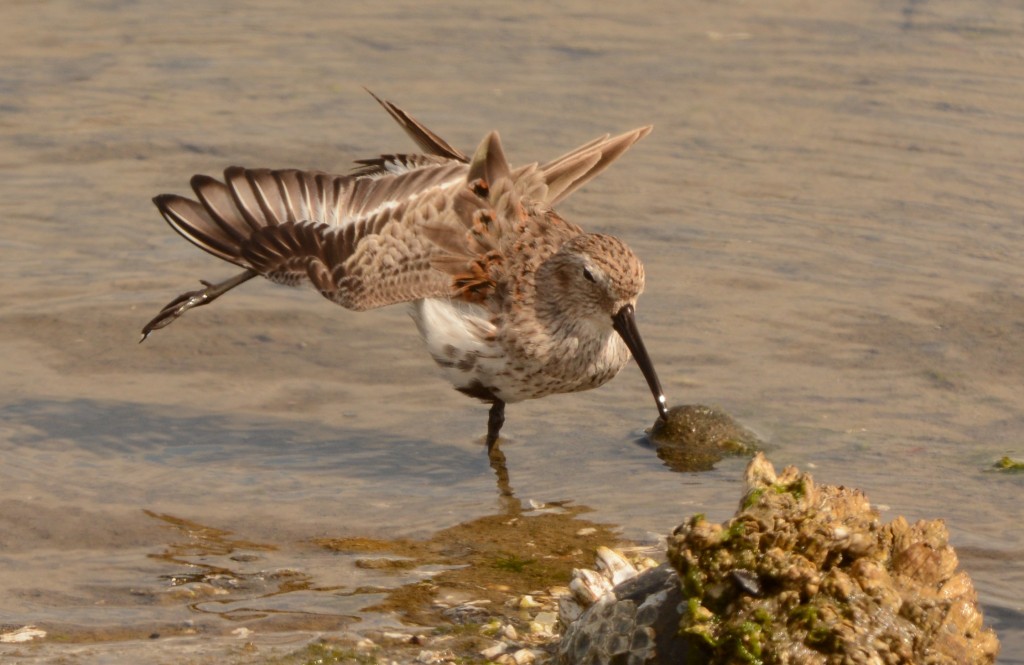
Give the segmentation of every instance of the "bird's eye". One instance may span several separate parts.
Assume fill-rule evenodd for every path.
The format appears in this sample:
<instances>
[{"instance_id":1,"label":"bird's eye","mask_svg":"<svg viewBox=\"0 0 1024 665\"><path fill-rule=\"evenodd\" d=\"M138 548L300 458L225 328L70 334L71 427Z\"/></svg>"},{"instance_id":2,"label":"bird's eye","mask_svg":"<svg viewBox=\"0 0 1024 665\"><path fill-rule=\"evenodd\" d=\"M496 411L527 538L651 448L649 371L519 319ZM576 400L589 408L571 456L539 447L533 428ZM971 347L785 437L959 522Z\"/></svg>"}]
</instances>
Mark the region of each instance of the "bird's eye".
<instances>
[{"instance_id":1,"label":"bird's eye","mask_svg":"<svg viewBox=\"0 0 1024 665\"><path fill-rule=\"evenodd\" d=\"M583 268L583 275L585 279L591 282L595 282L596 281L592 273L587 268Z\"/></svg>"}]
</instances>

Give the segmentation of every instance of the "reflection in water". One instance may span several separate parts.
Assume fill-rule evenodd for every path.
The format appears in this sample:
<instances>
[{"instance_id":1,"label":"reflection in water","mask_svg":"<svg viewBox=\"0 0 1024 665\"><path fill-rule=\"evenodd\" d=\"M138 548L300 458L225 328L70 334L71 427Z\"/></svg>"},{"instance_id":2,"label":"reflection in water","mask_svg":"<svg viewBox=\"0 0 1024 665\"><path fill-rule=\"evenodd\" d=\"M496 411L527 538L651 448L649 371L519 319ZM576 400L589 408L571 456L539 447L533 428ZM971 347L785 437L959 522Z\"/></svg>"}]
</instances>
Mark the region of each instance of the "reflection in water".
<instances>
[{"instance_id":1,"label":"reflection in water","mask_svg":"<svg viewBox=\"0 0 1024 665\"><path fill-rule=\"evenodd\" d=\"M498 481L502 507L498 512L461 523L434 533L424 540L402 538L386 540L359 537L319 539L317 543L328 550L373 558L357 564L371 568L390 568L393 557L400 557L400 569L415 566L434 569L429 585L412 583L390 591L385 599L369 609L396 613L407 621L426 626L465 622L468 613L473 623L484 623L497 616L519 624L524 619L517 598L525 594L544 595L547 589L565 586L571 578L572 569L592 565L596 547L615 543L617 539L610 527L581 518L590 509L568 502L524 503L515 497L509 485ZM550 596L547 600L553 610L557 602ZM496 459L494 463L499 470L503 465Z\"/></svg>"},{"instance_id":2,"label":"reflection in water","mask_svg":"<svg viewBox=\"0 0 1024 665\"><path fill-rule=\"evenodd\" d=\"M159 553L148 555L152 559L181 569L159 575L168 584L167 597L183 600L191 610L250 625L255 621L278 614L276 625L282 624L280 615L293 615L291 624L301 630L324 629L325 614L311 611L308 604L302 609L290 609L295 603L288 599L278 603L278 597L303 592L338 595L372 595L364 584L357 592L342 586L326 586L318 583L312 572L288 568L268 570L264 567L266 554L278 550L278 546L238 538L231 532L172 515L145 510L145 514L173 529L180 536ZM409 540L395 540L390 548L387 541L374 541L377 554L417 555L417 561L397 566L366 565L361 559L356 561L357 567L384 570L398 570L419 577L429 573L417 571L417 564L437 569L439 562L433 559L437 552L430 543L444 542L447 534L459 533L459 555L479 554L481 541L501 556L515 557L532 564L528 556L520 551L530 541L529 547L537 547L538 530L531 528L529 538L523 538L520 520L537 508L526 511L511 487L504 455L496 445L489 453L491 465L496 475L501 512L442 531L421 548ZM573 528L573 517L586 509L580 506L568 512L559 504L546 504L541 510L553 516L559 533L568 528L573 532L590 525L582 521ZM331 615L340 624L359 620L353 614ZM329 541L335 550L341 549L340 543L369 542L365 539ZM451 557L449 548L445 547L442 559ZM535 518L526 518L532 526L540 523ZM470 542L464 539L465 534L473 534ZM372 604L373 598L367 596L366 605Z\"/></svg>"},{"instance_id":3,"label":"reflection in water","mask_svg":"<svg viewBox=\"0 0 1024 665\"><path fill-rule=\"evenodd\" d=\"M174 510L143 508L155 544L131 554L152 563L141 568L137 559L126 561L127 572L110 570L116 580L92 579L85 605L106 607L113 622L117 607L125 607L138 617L112 630L105 625L91 629L55 626L52 618L64 611L59 605L37 619L51 634L82 642L231 634L240 628L260 634L361 629L394 623L393 615L431 625L443 621L438 608L423 599L421 581L430 577L432 589L475 589L501 607L509 595L566 583L573 568L591 564L594 547L617 540L609 528L580 518L589 509L560 501L525 502L516 495L502 448L496 446L488 459L494 476L482 473L483 449L443 451L428 463L411 456L424 450L392 441L321 446L317 435L283 423L243 424L226 419L171 415L126 404L99 404L84 400L64 403L24 402L1 411L7 422L24 424L15 437L19 458L4 473L22 469L24 481L40 480L47 474L64 479L64 492L99 495L105 503L140 500L126 482L151 488L157 505L181 504ZM281 530L320 506L349 503L362 507L382 494L361 494L356 487L317 486L318 470L336 479L340 469L356 464L369 479L398 481L415 492L414 474L451 461L442 480L430 479L424 487L432 491L459 474L480 477L466 500L479 505L489 483L497 498L497 510L430 533L425 539L376 540L365 536L322 538L311 544L308 529ZM66 521L108 523L112 532L124 531L123 519L36 511L49 529L68 530ZM341 508L327 529L363 534L374 529L354 511ZM98 460L119 465L121 478L91 473ZM248 504L258 504L268 522L253 523ZM167 501L176 494L198 496L195 504ZM62 450L62 466L46 465L55 450ZM123 593L114 585L128 582L132 589ZM459 471L459 464L472 464L473 473ZM381 566L380 559L404 559ZM84 541L77 535L68 546ZM349 473L346 484L357 482Z\"/></svg>"},{"instance_id":4,"label":"reflection in water","mask_svg":"<svg viewBox=\"0 0 1024 665\"><path fill-rule=\"evenodd\" d=\"M496 476L498 492L500 497L504 500L515 501L514 494L510 484L510 480L505 457L499 444L491 447L488 451L488 456L490 465Z\"/></svg>"}]
</instances>

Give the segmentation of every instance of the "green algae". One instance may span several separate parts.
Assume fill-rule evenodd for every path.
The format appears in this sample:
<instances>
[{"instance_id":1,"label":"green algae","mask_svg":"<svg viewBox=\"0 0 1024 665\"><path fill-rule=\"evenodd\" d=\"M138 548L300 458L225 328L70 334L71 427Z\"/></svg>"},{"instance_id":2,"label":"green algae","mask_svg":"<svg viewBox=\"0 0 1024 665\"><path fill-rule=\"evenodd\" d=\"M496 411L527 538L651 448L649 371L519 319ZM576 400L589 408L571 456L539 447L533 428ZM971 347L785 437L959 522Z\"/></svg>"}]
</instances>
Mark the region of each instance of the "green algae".
<instances>
[{"instance_id":1,"label":"green algae","mask_svg":"<svg viewBox=\"0 0 1024 665\"><path fill-rule=\"evenodd\" d=\"M504 555L500 555L491 562L492 566L500 570L516 573L522 573L526 571L528 567L537 563L537 560L532 558L524 558L514 554L508 554Z\"/></svg>"},{"instance_id":2,"label":"green algae","mask_svg":"<svg viewBox=\"0 0 1024 665\"><path fill-rule=\"evenodd\" d=\"M940 520L910 525L899 517L885 526L861 492L840 487L816 486L810 476L790 467L778 476L761 455L747 469L748 490L734 519L715 525L698 515L681 525L669 540L668 558L678 574L686 605L679 618L679 637L702 652L707 663L781 664L787 662L852 664L865 654L877 654L882 661L903 664L926 662L992 663L999 647L994 632L982 629L982 618L968 577L956 571L957 559Z\"/></svg>"},{"instance_id":3,"label":"green algae","mask_svg":"<svg viewBox=\"0 0 1024 665\"><path fill-rule=\"evenodd\" d=\"M1005 472L1014 473L1024 472L1024 461L1015 460L1007 456L1005 456L996 462L994 466L997 470Z\"/></svg>"},{"instance_id":4,"label":"green algae","mask_svg":"<svg viewBox=\"0 0 1024 665\"><path fill-rule=\"evenodd\" d=\"M351 648L331 646L323 643L313 643L293 653L263 661L267 665L376 665L380 660L371 652L362 652Z\"/></svg>"},{"instance_id":5,"label":"green algae","mask_svg":"<svg viewBox=\"0 0 1024 665\"><path fill-rule=\"evenodd\" d=\"M490 601L489 610L510 618L518 618L517 610L504 606L508 598L567 583L574 569L591 565L598 546L616 541L616 535L606 526L580 518L588 509L577 506L563 506L557 510L535 513L514 509L506 513L486 516L445 529L422 541L409 539L380 540L362 537L321 539L315 542L325 549L349 553L401 556L416 567L428 565L446 568L425 581L405 585L388 592L383 600L368 610L395 612L406 622L431 627L449 624L432 601L444 593L471 594L474 599Z\"/></svg>"}]
</instances>

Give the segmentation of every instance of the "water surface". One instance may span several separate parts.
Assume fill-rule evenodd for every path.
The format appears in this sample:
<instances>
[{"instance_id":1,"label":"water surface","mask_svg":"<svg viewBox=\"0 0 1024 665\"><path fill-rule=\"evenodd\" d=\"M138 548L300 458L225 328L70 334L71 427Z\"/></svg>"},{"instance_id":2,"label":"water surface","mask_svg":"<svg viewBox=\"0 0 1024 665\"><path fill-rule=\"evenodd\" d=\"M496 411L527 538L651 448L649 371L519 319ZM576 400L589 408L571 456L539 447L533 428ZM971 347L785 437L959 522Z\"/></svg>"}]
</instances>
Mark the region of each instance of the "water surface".
<instances>
[{"instance_id":1,"label":"water surface","mask_svg":"<svg viewBox=\"0 0 1024 665\"><path fill-rule=\"evenodd\" d=\"M148 200L157 192L184 192L192 172L217 172L231 164L347 170L355 159L412 147L360 86L394 100L465 151L498 128L513 163L548 159L597 135L654 123L656 132L560 209L573 222L624 238L645 261L649 287L639 306L640 325L671 402L719 405L769 440L774 462L812 468L818 481L861 487L888 517L944 518L1003 645L1002 663L1024 663L1024 478L990 471L1001 455L1024 456L1024 56L1024 8L1013 2L650 3L595 10L586 4L387 3L316 8L275 0L251 3L9 2L0 10L0 456L0 625L41 625L65 640L0 648L0 652L38 662L220 662L253 640L264 650L395 621L364 610L382 589L430 572L370 573L313 544L319 537L421 537L501 510L502 501L481 446L487 411L444 386L401 307L358 315L333 306L314 293L253 282L137 346L138 330L165 302L200 279L223 279L233 271L172 234ZM655 416L642 376L633 365L601 390L509 406L505 448L513 491L525 502L573 502L633 540L650 540L697 511L724 520L739 499L741 460L700 475L675 474L635 440Z\"/></svg>"}]
</instances>

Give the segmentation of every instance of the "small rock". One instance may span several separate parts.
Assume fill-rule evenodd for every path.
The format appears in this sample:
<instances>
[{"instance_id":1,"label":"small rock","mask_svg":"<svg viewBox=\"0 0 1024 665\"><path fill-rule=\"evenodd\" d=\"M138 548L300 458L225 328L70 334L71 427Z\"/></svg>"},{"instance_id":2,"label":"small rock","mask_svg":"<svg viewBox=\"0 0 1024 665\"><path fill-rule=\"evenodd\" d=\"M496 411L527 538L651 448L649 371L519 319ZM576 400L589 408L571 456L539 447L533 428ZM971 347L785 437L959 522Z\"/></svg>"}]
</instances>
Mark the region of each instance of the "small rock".
<instances>
[{"instance_id":1,"label":"small rock","mask_svg":"<svg viewBox=\"0 0 1024 665\"><path fill-rule=\"evenodd\" d=\"M463 603L454 607L451 607L442 611L442 616L455 623L463 624L468 623L478 623L486 619L489 613L481 606L489 603L489 600L477 600Z\"/></svg>"},{"instance_id":2,"label":"small rock","mask_svg":"<svg viewBox=\"0 0 1024 665\"><path fill-rule=\"evenodd\" d=\"M498 635L502 629L503 624L499 618L493 618L487 622L487 623L480 627L480 634L490 637L494 637Z\"/></svg>"},{"instance_id":3,"label":"small rock","mask_svg":"<svg viewBox=\"0 0 1024 665\"><path fill-rule=\"evenodd\" d=\"M505 653L507 646L504 642L498 642L498 643L479 652L481 656L488 660L493 660Z\"/></svg>"},{"instance_id":4,"label":"small rock","mask_svg":"<svg viewBox=\"0 0 1024 665\"><path fill-rule=\"evenodd\" d=\"M531 609L541 607L541 603L537 602L531 595L528 594L521 597L517 605L521 609Z\"/></svg>"},{"instance_id":5,"label":"small rock","mask_svg":"<svg viewBox=\"0 0 1024 665\"><path fill-rule=\"evenodd\" d=\"M660 565L659 562L649 557L645 557L634 564L639 572L643 572L657 567Z\"/></svg>"},{"instance_id":6,"label":"small rock","mask_svg":"<svg viewBox=\"0 0 1024 665\"><path fill-rule=\"evenodd\" d=\"M431 665L456 659L454 654L451 650L447 650L439 651L424 650L420 651L416 658L416 662L423 663L427 665Z\"/></svg>"},{"instance_id":7,"label":"small rock","mask_svg":"<svg viewBox=\"0 0 1024 665\"><path fill-rule=\"evenodd\" d=\"M501 633L502 637L509 641L514 641L518 640L518 634L514 626L510 624L507 624L502 628Z\"/></svg>"},{"instance_id":8,"label":"small rock","mask_svg":"<svg viewBox=\"0 0 1024 665\"><path fill-rule=\"evenodd\" d=\"M537 614L533 621L529 622L530 632L535 635L548 636L553 635L559 617L553 612L545 611Z\"/></svg>"},{"instance_id":9,"label":"small rock","mask_svg":"<svg viewBox=\"0 0 1024 665\"><path fill-rule=\"evenodd\" d=\"M636 568L620 554L609 548L604 546L599 546L596 551L598 568L610 579L612 586L616 586L623 582L636 576L637 572Z\"/></svg>"},{"instance_id":10,"label":"small rock","mask_svg":"<svg viewBox=\"0 0 1024 665\"><path fill-rule=\"evenodd\" d=\"M649 439L657 446L657 454L664 463L674 470L688 472L709 470L726 455L749 455L760 449L761 443L756 435L742 427L723 411L702 405L684 405L671 408L666 419L659 418L648 432Z\"/></svg>"},{"instance_id":11,"label":"small rock","mask_svg":"<svg viewBox=\"0 0 1024 665\"><path fill-rule=\"evenodd\" d=\"M585 607L590 605L606 594L611 592L612 586L607 578L596 571L588 569L573 569L573 577L568 586L578 601Z\"/></svg>"},{"instance_id":12,"label":"small rock","mask_svg":"<svg viewBox=\"0 0 1024 665\"><path fill-rule=\"evenodd\" d=\"M229 591L206 582L195 582L172 586L161 592L163 598L170 601L189 600L217 595L227 595Z\"/></svg>"},{"instance_id":13,"label":"small rock","mask_svg":"<svg viewBox=\"0 0 1024 665\"><path fill-rule=\"evenodd\" d=\"M532 663L536 660L536 654L530 649L525 648L519 650L512 654L513 662L517 665L528 665Z\"/></svg>"}]
</instances>

